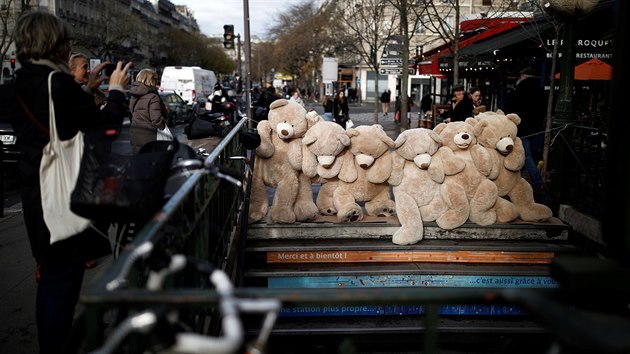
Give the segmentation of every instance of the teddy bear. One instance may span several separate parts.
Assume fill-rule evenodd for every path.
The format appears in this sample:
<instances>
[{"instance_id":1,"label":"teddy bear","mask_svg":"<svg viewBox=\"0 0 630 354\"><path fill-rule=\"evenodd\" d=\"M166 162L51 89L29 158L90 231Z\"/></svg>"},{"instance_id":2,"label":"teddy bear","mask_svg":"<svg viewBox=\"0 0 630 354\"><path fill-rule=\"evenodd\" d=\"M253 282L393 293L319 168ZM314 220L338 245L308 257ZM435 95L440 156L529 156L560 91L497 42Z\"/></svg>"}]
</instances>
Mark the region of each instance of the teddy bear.
<instances>
[{"instance_id":1,"label":"teddy bear","mask_svg":"<svg viewBox=\"0 0 630 354\"><path fill-rule=\"evenodd\" d=\"M392 153L390 149L394 147L394 142L386 133L381 125L375 124L370 126L365 125L349 129L345 132L351 139L349 150L352 155L351 161L342 165L338 176L339 180L338 185L333 194L333 202L336 209L338 222L346 222L359 221L363 219L363 208L356 202L363 202L368 215L379 216L389 216L395 214L395 204L390 194L389 186L387 182L392 170Z\"/></svg>"},{"instance_id":2,"label":"teddy bear","mask_svg":"<svg viewBox=\"0 0 630 354\"><path fill-rule=\"evenodd\" d=\"M465 163L464 170L454 175L445 177L445 183L453 183L462 187L467 198L468 206L456 205L451 207L462 211L462 215L452 215L457 220L450 220L455 225L461 225L468 220L479 225L486 226L496 223L496 212L494 206L498 197L497 187L488 177L491 172L492 160L489 152L482 146L478 144L474 132L474 128L478 121L474 118L468 118L464 121L459 121L438 124L433 130L441 136L443 143L443 147L450 149L456 157L462 159ZM470 211L468 215L464 214L466 209ZM452 196L456 200L463 199Z\"/></svg>"},{"instance_id":3,"label":"teddy bear","mask_svg":"<svg viewBox=\"0 0 630 354\"><path fill-rule=\"evenodd\" d=\"M248 221L252 223L262 220L269 213L271 222L289 224L298 221L309 221L314 219L320 214L313 198L310 178L302 173L302 139L308 128L322 119L316 114L307 114L306 109L299 104L285 99L278 99L270 104L268 119L260 122L257 128L262 141L255 151L256 157L254 164ZM269 207L269 198L267 187L276 188L271 207Z\"/></svg>"},{"instance_id":4,"label":"teddy bear","mask_svg":"<svg viewBox=\"0 0 630 354\"><path fill-rule=\"evenodd\" d=\"M320 188L315 201L321 215L335 215L337 212L332 199L334 191L338 184L338 175L344 163L353 163L352 156L348 148L350 144L350 137L346 134L346 130L337 123L324 121L309 128L302 140L303 146L303 151L302 170L305 175L311 178L314 183L320 183Z\"/></svg>"},{"instance_id":5,"label":"teddy bear","mask_svg":"<svg viewBox=\"0 0 630 354\"><path fill-rule=\"evenodd\" d=\"M517 135L518 126L521 120L517 114L511 113L506 115L502 110L495 112L487 111L476 116L478 123L475 127L475 134L479 144L487 149L493 158L493 168L489 178L493 180L498 190L499 198L495 207L498 222L509 222L519 218L524 221L540 222L549 219L552 215L551 209L545 205L535 202L531 185L521 176L521 170L525 161L525 152L521 140Z\"/></svg>"},{"instance_id":6,"label":"teddy bear","mask_svg":"<svg viewBox=\"0 0 630 354\"><path fill-rule=\"evenodd\" d=\"M452 224L463 210L449 209L450 205L462 206L467 210L468 203L465 192L461 186L453 183L443 184L446 175L453 175L462 171L466 163L461 159L454 157L452 151L447 148L442 148L442 138L432 130L424 128L416 128L402 132L395 141L392 172L388 181L393 188L396 212L401 226L393 235L392 242L401 245L415 244L423 239L423 221L436 221L441 228L450 229L460 225Z\"/></svg>"}]
</instances>

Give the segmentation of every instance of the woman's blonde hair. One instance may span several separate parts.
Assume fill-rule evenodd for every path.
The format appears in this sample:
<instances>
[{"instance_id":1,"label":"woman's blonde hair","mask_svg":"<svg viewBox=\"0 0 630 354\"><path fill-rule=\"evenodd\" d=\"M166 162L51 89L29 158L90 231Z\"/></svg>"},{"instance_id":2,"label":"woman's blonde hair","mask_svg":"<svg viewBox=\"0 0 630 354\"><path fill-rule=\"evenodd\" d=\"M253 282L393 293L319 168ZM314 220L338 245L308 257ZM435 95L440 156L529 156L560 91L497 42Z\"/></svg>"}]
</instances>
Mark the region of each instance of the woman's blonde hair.
<instances>
[{"instance_id":1,"label":"woman's blonde hair","mask_svg":"<svg viewBox=\"0 0 630 354\"><path fill-rule=\"evenodd\" d=\"M138 72L138 73L136 77L136 81L141 83L147 86L152 87L156 86L157 82L158 76L156 71L151 69L143 69Z\"/></svg>"},{"instance_id":2,"label":"woman's blonde hair","mask_svg":"<svg viewBox=\"0 0 630 354\"><path fill-rule=\"evenodd\" d=\"M48 59L56 63L66 63L71 49L71 28L68 24L49 12L42 10L28 11L19 17L15 30L15 40L17 56L17 60L26 62L30 60Z\"/></svg>"}]
</instances>

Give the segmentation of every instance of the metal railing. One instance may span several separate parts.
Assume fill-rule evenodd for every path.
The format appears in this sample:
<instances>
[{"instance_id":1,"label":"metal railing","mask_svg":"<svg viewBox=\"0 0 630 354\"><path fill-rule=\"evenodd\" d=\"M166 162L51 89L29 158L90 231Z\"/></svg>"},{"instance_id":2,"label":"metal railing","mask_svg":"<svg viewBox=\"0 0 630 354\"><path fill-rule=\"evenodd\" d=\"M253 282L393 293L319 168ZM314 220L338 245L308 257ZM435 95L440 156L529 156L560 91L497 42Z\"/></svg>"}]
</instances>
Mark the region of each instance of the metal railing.
<instances>
[{"instance_id":1,"label":"metal railing","mask_svg":"<svg viewBox=\"0 0 630 354\"><path fill-rule=\"evenodd\" d=\"M598 332L600 341L587 337L577 329L590 330L580 326L587 318L573 307L553 300L563 289L428 288L424 287L404 288L280 289L239 287L239 281L244 265L244 252L247 229L247 186L238 186L218 177L210 168L193 171L180 188L148 223L95 284L82 294L81 301L84 306L86 332L84 348L91 351L105 346L110 335L118 333L115 327L136 319L177 309L178 321L185 323L187 333L196 333L206 336L218 336L221 332L221 322L225 314L221 309L221 290L214 288L205 275L195 271L183 271L179 277L165 276L159 291L148 286L150 275L168 267L164 256L180 254L203 261L225 272L236 285L230 296L244 301L269 299L280 302L281 306L372 305L424 305L425 313L417 319L423 322L423 353L438 353L439 306L445 304L486 304L509 303L520 305L531 313L539 315L563 343L578 340L581 345L596 348L607 345L606 333L610 328L604 328ZM241 172L245 181L250 177L253 158L240 141L239 132L245 130L247 122L244 118L212 152L205 162L205 166L227 166ZM582 157L569 166L574 169L587 168L581 173L588 177L594 189L599 188L599 165L593 165L601 153L589 138L594 132L580 127L572 127L571 139L583 142L584 150L573 144L569 144L574 152L587 152L589 165ZM146 346L140 339L132 337L120 352L135 353ZM630 326L627 317L617 318L622 325L610 324L622 329ZM606 315L595 317L601 324L612 323ZM626 341L615 343L627 350L630 346ZM555 171L557 179L564 174L559 171ZM586 180L578 177L576 183Z\"/></svg>"}]
</instances>

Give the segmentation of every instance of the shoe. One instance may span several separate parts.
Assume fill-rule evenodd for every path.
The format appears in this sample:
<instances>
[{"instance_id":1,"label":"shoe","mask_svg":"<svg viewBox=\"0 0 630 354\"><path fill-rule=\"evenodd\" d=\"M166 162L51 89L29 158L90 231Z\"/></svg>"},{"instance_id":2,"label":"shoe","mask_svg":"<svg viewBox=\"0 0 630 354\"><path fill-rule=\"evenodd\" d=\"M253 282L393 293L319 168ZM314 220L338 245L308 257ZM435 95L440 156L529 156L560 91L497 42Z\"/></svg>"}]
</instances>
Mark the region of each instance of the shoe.
<instances>
[{"instance_id":1,"label":"shoe","mask_svg":"<svg viewBox=\"0 0 630 354\"><path fill-rule=\"evenodd\" d=\"M97 261L95 260L90 260L85 263L85 268L87 269L91 269L95 267L96 267L97 263Z\"/></svg>"}]
</instances>

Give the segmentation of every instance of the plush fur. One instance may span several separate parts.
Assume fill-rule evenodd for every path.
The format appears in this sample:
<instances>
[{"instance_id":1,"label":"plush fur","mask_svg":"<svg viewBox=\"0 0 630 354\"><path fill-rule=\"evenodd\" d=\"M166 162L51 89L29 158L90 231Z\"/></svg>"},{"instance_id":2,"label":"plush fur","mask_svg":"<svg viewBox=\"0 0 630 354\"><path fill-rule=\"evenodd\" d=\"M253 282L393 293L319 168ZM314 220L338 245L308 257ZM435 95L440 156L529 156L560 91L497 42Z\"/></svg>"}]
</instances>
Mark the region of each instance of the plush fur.
<instances>
[{"instance_id":1,"label":"plush fur","mask_svg":"<svg viewBox=\"0 0 630 354\"><path fill-rule=\"evenodd\" d=\"M495 207L498 222L509 222L519 218L525 221L531 221L538 222L548 220L552 215L552 210L544 204L535 203L531 185L520 175L525 159L525 154L521 140L517 136L517 127L521 120L518 115L511 113L506 115L500 111L480 113L476 118L480 121L475 127L475 131L479 144L485 147L493 158L493 168L490 177L497 186L499 197L506 197L510 199L499 198Z\"/></svg>"},{"instance_id":2,"label":"plush fur","mask_svg":"<svg viewBox=\"0 0 630 354\"><path fill-rule=\"evenodd\" d=\"M468 202L468 206L457 204L450 207L462 212L458 214L453 213L453 219L448 221L450 225L461 225L468 220L483 226L494 224L496 220L496 213L493 207L497 199L497 187L488 177L491 171L492 163L490 154L485 148L478 144L474 132L474 127L477 123L476 118L469 118L464 121L459 121L448 123L440 123L433 129L442 139L444 146L452 151L455 157L462 159L465 163L464 169L456 175L445 177L445 183L452 183L463 188ZM461 196L451 194L448 199L458 202L462 200ZM469 214L464 213L468 208Z\"/></svg>"},{"instance_id":3,"label":"plush fur","mask_svg":"<svg viewBox=\"0 0 630 354\"><path fill-rule=\"evenodd\" d=\"M348 148L350 144L350 137L346 134L346 130L336 123L324 121L313 126L307 131L303 139L303 154L302 169L305 175L312 178L315 183L321 184L319 192L317 196L316 204L319 210L322 215L335 215L337 212L332 199L334 191L338 184L338 176L344 163L353 163L353 157Z\"/></svg>"},{"instance_id":4,"label":"plush fur","mask_svg":"<svg viewBox=\"0 0 630 354\"><path fill-rule=\"evenodd\" d=\"M321 118L317 115L307 115L306 111L300 104L283 99L272 102L267 120L261 121L258 125L258 132L261 138L261 144L255 151L257 157L254 164L250 202L249 217L250 223L262 220L270 212L270 221L274 223L294 223L298 221L307 221L315 219L319 214L317 207L313 200L310 178L302 173L302 139L307 130ZM271 207L269 208L267 187L275 188L275 193Z\"/></svg>"},{"instance_id":5,"label":"plush fur","mask_svg":"<svg viewBox=\"0 0 630 354\"><path fill-rule=\"evenodd\" d=\"M468 205L463 188L454 184L443 184L446 175L453 175L462 171L465 165L463 160L453 157L451 150L447 148L441 149L442 139L436 132L422 127L405 131L399 135L395 142L395 149L393 157L393 167L389 182L393 187L396 211L401 226L393 235L392 242L401 245L413 244L422 240L424 231L423 222L437 220L438 226L445 228L453 228L447 223L453 219L450 214L446 214L452 201L448 199L450 194L464 199L457 204ZM441 158L443 154L452 155L445 159ZM454 209L455 213L461 212Z\"/></svg>"},{"instance_id":6,"label":"plush fur","mask_svg":"<svg viewBox=\"0 0 630 354\"><path fill-rule=\"evenodd\" d=\"M376 215L389 216L395 214L395 204L390 195L388 180L392 170L392 153L389 149L394 147L394 141L386 134L381 125L376 124L369 126L359 126L355 128L348 129L347 133L351 140L350 149L353 159L352 163L344 163L339 174L339 185L335 190L333 196L334 205L337 210L337 221L342 222L349 222L363 219L363 208L356 202L365 202L365 208L368 215Z\"/></svg>"}]
</instances>

